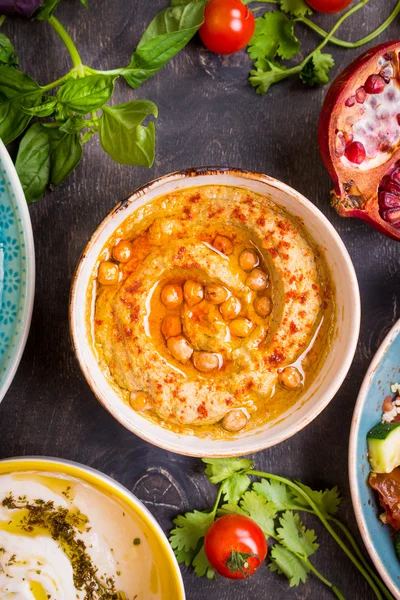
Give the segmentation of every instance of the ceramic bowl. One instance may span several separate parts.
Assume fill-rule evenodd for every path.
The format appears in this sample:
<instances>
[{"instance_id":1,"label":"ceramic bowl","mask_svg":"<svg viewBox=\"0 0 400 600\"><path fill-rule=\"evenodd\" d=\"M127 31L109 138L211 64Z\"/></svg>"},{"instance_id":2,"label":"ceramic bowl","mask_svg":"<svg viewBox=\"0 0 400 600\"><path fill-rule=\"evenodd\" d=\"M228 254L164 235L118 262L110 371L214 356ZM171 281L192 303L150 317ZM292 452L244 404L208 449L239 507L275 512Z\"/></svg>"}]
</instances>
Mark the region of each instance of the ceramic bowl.
<instances>
[{"instance_id":1,"label":"ceramic bowl","mask_svg":"<svg viewBox=\"0 0 400 600\"><path fill-rule=\"evenodd\" d=\"M357 522L367 549L379 573L396 599L400 600L400 563L395 554L390 527L383 524L379 519L379 515L382 511L377 500L377 496L373 489L368 485L368 477L370 470L367 451L367 432L381 420L383 399L390 393L390 385L396 382L400 382L400 319L389 333L378 350L367 372L360 390L354 412L350 437L349 456L349 471L352 500Z\"/></svg>"},{"instance_id":2,"label":"ceramic bowl","mask_svg":"<svg viewBox=\"0 0 400 600\"><path fill-rule=\"evenodd\" d=\"M358 338L360 319L360 302L357 280L351 260L344 245L334 228L319 210L303 196L282 182L261 174L230 169L204 168L173 173L156 180L138 189L115 207L100 225L91 238L78 265L73 283L70 304L70 326L76 354L82 370L89 384L99 400L115 418L136 435L164 449L192 456L230 456L252 453L274 445L293 435L313 420L328 404L339 388L352 362ZM122 401L99 366L89 343L85 319L87 307L87 291L90 279L96 267L101 250L112 233L135 209L161 195L180 189L212 184L241 187L272 198L276 203L301 220L312 237L324 250L331 272L337 295L336 316L336 329L331 350L318 376L304 395L301 402L274 423L227 440L200 439L194 436L181 435L167 430L141 416Z\"/></svg>"},{"instance_id":3,"label":"ceramic bowl","mask_svg":"<svg viewBox=\"0 0 400 600\"><path fill-rule=\"evenodd\" d=\"M56 458L40 457L19 457L0 460L0 475L10 473L35 470L50 473L57 473L78 479L99 489L105 494L115 498L131 509L137 519L137 523L148 541L157 567L160 596L161 600L185 600L185 593L180 570L172 549L165 535L155 519L142 502L137 499L130 491L108 476L96 470L84 465L66 460Z\"/></svg>"},{"instance_id":4,"label":"ceramic bowl","mask_svg":"<svg viewBox=\"0 0 400 600\"><path fill-rule=\"evenodd\" d=\"M0 403L11 383L21 359L29 331L33 306L35 279L35 263L33 237L30 217L23 190L12 162L4 145L0 139Z\"/></svg>"}]
</instances>

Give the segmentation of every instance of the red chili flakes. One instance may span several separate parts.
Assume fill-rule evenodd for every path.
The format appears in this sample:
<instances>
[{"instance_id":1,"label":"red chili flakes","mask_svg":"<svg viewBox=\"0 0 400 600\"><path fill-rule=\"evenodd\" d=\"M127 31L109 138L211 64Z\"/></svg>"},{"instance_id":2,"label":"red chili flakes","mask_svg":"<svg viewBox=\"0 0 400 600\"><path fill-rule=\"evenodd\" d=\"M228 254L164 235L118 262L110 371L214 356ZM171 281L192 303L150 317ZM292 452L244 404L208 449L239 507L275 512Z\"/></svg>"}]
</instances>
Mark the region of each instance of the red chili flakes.
<instances>
[{"instance_id":1,"label":"red chili flakes","mask_svg":"<svg viewBox=\"0 0 400 600\"><path fill-rule=\"evenodd\" d=\"M281 231L286 232L287 232L291 231L292 227L290 223L287 221L281 221L281 220L277 222L277 226Z\"/></svg>"},{"instance_id":2,"label":"red chili flakes","mask_svg":"<svg viewBox=\"0 0 400 600\"><path fill-rule=\"evenodd\" d=\"M137 344L135 346L136 353L139 355L141 355L143 352L142 348Z\"/></svg>"},{"instance_id":3,"label":"red chili flakes","mask_svg":"<svg viewBox=\"0 0 400 600\"><path fill-rule=\"evenodd\" d=\"M247 221L246 217L242 212L238 206L236 206L233 210L231 214L232 218L233 218L237 219L244 223Z\"/></svg>"},{"instance_id":4,"label":"red chili flakes","mask_svg":"<svg viewBox=\"0 0 400 600\"><path fill-rule=\"evenodd\" d=\"M200 194L201 193L196 193L196 194L190 197L189 200L189 201L193 203L197 203L199 202L201 197Z\"/></svg>"},{"instance_id":5,"label":"red chili flakes","mask_svg":"<svg viewBox=\"0 0 400 600\"><path fill-rule=\"evenodd\" d=\"M299 330L298 326L292 321L290 324L289 329L290 329L290 333L293 334L297 333Z\"/></svg>"},{"instance_id":6,"label":"red chili flakes","mask_svg":"<svg viewBox=\"0 0 400 600\"><path fill-rule=\"evenodd\" d=\"M270 254L272 258L276 258L278 256L278 252L276 248L272 247L271 247L267 249Z\"/></svg>"},{"instance_id":7,"label":"red chili flakes","mask_svg":"<svg viewBox=\"0 0 400 600\"><path fill-rule=\"evenodd\" d=\"M194 261L190 262L189 262L186 264L181 265L181 268L186 269L196 269L200 268L201 265L198 263Z\"/></svg>"},{"instance_id":8,"label":"red chili flakes","mask_svg":"<svg viewBox=\"0 0 400 600\"><path fill-rule=\"evenodd\" d=\"M132 302L128 299L122 296L120 297L120 301L128 307L131 308L132 306Z\"/></svg>"},{"instance_id":9,"label":"red chili flakes","mask_svg":"<svg viewBox=\"0 0 400 600\"><path fill-rule=\"evenodd\" d=\"M216 216L221 214L224 213L224 207L220 207L220 208L214 211L213 212L210 208L208 211L208 218L211 219Z\"/></svg>"},{"instance_id":10,"label":"red chili flakes","mask_svg":"<svg viewBox=\"0 0 400 600\"><path fill-rule=\"evenodd\" d=\"M287 251L290 247L291 249L291 244L283 240L281 240L278 244L281 249L286 249Z\"/></svg>"},{"instance_id":11,"label":"red chili flakes","mask_svg":"<svg viewBox=\"0 0 400 600\"><path fill-rule=\"evenodd\" d=\"M231 398L227 398L226 400L225 398L225 404L228 406L232 405L234 402L235 401Z\"/></svg>"},{"instance_id":12,"label":"red chili flakes","mask_svg":"<svg viewBox=\"0 0 400 600\"><path fill-rule=\"evenodd\" d=\"M306 312L303 310L299 312L299 315L303 320L306 316Z\"/></svg>"},{"instance_id":13,"label":"red chili flakes","mask_svg":"<svg viewBox=\"0 0 400 600\"><path fill-rule=\"evenodd\" d=\"M125 289L128 294L132 294L138 291L138 290L140 286L140 282L139 281L135 281L127 287Z\"/></svg>"},{"instance_id":14,"label":"red chili flakes","mask_svg":"<svg viewBox=\"0 0 400 600\"><path fill-rule=\"evenodd\" d=\"M186 216L188 220L192 220L193 216L192 218L191 210L189 206L185 206L183 209L183 212Z\"/></svg>"},{"instance_id":15,"label":"red chili flakes","mask_svg":"<svg viewBox=\"0 0 400 600\"><path fill-rule=\"evenodd\" d=\"M138 322L139 318L140 307L141 306L137 305L132 310L130 318L131 322Z\"/></svg>"},{"instance_id":16,"label":"red chili flakes","mask_svg":"<svg viewBox=\"0 0 400 600\"><path fill-rule=\"evenodd\" d=\"M244 201L244 203L251 207L252 209L255 205L255 203L253 199L249 197L247 197Z\"/></svg>"},{"instance_id":17,"label":"red chili flakes","mask_svg":"<svg viewBox=\"0 0 400 600\"><path fill-rule=\"evenodd\" d=\"M260 227L264 227L266 223L266 219L263 215L256 220L256 224L260 226Z\"/></svg>"},{"instance_id":18,"label":"red chili flakes","mask_svg":"<svg viewBox=\"0 0 400 600\"><path fill-rule=\"evenodd\" d=\"M197 412L204 418L206 418L208 415L208 411L206 407L204 402L202 402L198 407Z\"/></svg>"},{"instance_id":19,"label":"red chili flakes","mask_svg":"<svg viewBox=\"0 0 400 600\"><path fill-rule=\"evenodd\" d=\"M101 326L103 324L103 320L97 320L96 318L95 323L97 326Z\"/></svg>"},{"instance_id":20,"label":"red chili flakes","mask_svg":"<svg viewBox=\"0 0 400 600\"><path fill-rule=\"evenodd\" d=\"M300 303L303 304L306 302L308 296L308 292L304 292L304 293L300 295L299 300Z\"/></svg>"},{"instance_id":21,"label":"red chili flakes","mask_svg":"<svg viewBox=\"0 0 400 600\"><path fill-rule=\"evenodd\" d=\"M124 333L125 337L129 338L130 337L132 336L132 330L128 327L126 326L122 329L124 329Z\"/></svg>"},{"instance_id":22,"label":"red chili flakes","mask_svg":"<svg viewBox=\"0 0 400 600\"><path fill-rule=\"evenodd\" d=\"M173 256L173 261L181 261L184 257L186 252L186 248L183 246L181 246L178 250L174 257Z\"/></svg>"},{"instance_id":23,"label":"red chili flakes","mask_svg":"<svg viewBox=\"0 0 400 600\"><path fill-rule=\"evenodd\" d=\"M297 292L293 290L290 290L290 291L286 293L286 299L289 300L293 300L297 298Z\"/></svg>"},{"instance_id":24,"label":"red chili flakes","mask_svg":"<svg viewBox=\"0 0 400 600\"><path fill-rule=\"evenodd\" d=\"M264 358L264 362L267 362L271 365L275 365L275 366L280 364L286 359L285 354L284 354L280 352L275 352L275 353L269 356Z\"/></svg>"},{"instance_id":25,"label":"red chili flakes","mask_svg":"<svg viewBox=\"0 0 400 600\"><path fill-rule=\"evenodd\" d=\"M323 301L322 306L322 307L325 311L328 307L328 303L325 299L325 301Z\"/></svg>"}]
</instances>

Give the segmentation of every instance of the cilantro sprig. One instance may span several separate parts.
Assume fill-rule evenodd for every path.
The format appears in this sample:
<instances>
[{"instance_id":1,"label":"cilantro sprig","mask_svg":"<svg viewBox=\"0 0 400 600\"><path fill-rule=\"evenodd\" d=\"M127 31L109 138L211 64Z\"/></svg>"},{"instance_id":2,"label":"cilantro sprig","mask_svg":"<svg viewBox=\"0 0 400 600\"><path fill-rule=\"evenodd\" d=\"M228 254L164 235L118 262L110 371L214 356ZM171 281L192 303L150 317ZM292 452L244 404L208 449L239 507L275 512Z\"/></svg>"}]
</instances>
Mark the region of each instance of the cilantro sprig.
<instances>
[{"instance_id":1,"label":"cilantro sprig","mask_svg":"<svg viewBox=\"0 0 400 600\"><path fill-rule=\"evenodd\" d=\"M246 515L258 524L270 542L268 566L271 571L286 576L291 587L305 583L310 572L330 588L335 597L344 600L340 590L316 568L310 559L319 547L314 530L307 527L301 520L300 513L308 513L318 519L370 585L378 600L395 600L365 559L349 529L337 516L341 500L338 488L315 490L304 484L281 476L254 470L252 461L246 458L202 459L206 466L206 474L210 482L220 486L213 509L209 511L193 511L177 517L174 521L175 527L171 532L170 542L178 561L194 568L196 575L214 579L216 575L206 556L203 543L206 532L217 517L234 513Z\"/></svg>"}]
</instances>

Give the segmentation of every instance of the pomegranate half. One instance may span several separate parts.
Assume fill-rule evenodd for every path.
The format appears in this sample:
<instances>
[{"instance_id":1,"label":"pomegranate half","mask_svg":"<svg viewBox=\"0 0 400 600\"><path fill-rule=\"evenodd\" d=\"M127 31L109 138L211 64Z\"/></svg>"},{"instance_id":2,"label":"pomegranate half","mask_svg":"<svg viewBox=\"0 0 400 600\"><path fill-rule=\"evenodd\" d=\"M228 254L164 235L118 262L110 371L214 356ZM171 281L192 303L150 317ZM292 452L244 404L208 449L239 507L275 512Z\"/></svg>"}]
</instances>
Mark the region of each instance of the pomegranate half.
<instances>
[{"instance_id":1,"label":"pomegranate half","mask_svg":"<svg viewBox=\"0 0 400 600\"><path fill-rule=\"evenodd\" d=\"M334 189L331 193L331 203L340 215L359 218L367 222L379 231L396 240L400 239L400 41L393 41L378 46L367 51L346 68L333 82L325 98L319 123L318 136L321 155L334 183Z\"/></svg>"}]
</instances>

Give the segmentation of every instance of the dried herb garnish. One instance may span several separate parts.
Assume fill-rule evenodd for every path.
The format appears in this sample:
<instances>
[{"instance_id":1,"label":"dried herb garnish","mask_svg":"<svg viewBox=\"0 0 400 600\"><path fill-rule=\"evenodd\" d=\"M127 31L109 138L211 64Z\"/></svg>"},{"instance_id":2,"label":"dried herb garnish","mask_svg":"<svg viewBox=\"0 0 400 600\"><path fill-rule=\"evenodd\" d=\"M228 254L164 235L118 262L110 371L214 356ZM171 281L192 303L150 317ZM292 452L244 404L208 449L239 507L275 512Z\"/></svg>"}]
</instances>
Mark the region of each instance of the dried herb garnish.
<instances>
[{"instance_id":1,"label":"dried herb garnish","mask_svg":"<svg viewBox=\"0 0 400 600\"><path fill-rule=\"evenodd\" d=\"M77 532L84 528L88 520L82 513L71 511L62 507L56 507L53 501L46 501L38 499L29 502L25 496L15 499L11 493L1 501L2 506L11 510L19 509L25 511L18 525L22 531L33 532L37 526L46 529L51 537L57 542L68 557L72 565L74 584L77 590L85 591L85 600L127 600L125 593L116 590L114 577L99 576L97 568L92 562L91 558L87 552L85 542L77 537ZM9 563L16 560L15 555L10 558Z\"/></svg>"}]
</instances>

